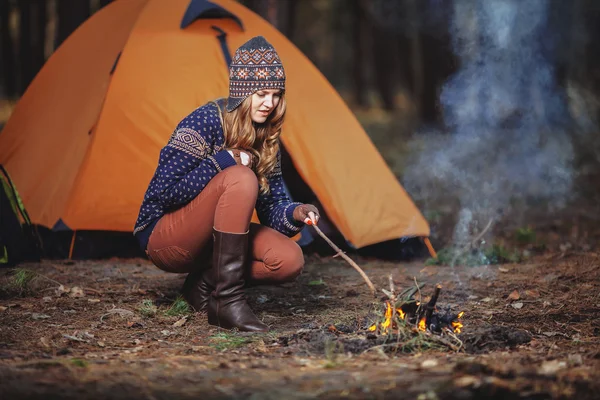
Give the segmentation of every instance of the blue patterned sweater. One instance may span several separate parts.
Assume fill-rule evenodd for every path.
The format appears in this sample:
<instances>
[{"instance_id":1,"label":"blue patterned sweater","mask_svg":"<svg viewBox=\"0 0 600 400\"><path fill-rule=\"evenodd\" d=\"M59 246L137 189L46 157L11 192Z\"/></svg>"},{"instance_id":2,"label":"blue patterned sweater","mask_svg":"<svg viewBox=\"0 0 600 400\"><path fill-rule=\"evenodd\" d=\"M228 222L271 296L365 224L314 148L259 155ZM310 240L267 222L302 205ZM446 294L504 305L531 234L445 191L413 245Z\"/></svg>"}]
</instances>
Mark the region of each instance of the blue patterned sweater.
<instances>
[{"instance_id":1,"label":"blue patterned sweater","mask_svg":"<svg viewBox=\"0 0 600 400\"><path fill-rule=\"evenodd\" d=\"M133 232L139 243L142 250L146 249L151 232L157 222L164 214L186 205L200 193L213 177L225 168L236 165L235 160L224 148L224 137L219 106L214 102L210 102L193 111L178 124L165 147L161 148L158 165L146 191ZM304 224L293 219L293 210L299 203L291 201L284 188L281 170L281 156L279 152L276 166L268 178L270 190L266 195L259 193L256 206L257 215L261 223L276 230L289 237L299 233Z\"/></svg>"}]
</instances>

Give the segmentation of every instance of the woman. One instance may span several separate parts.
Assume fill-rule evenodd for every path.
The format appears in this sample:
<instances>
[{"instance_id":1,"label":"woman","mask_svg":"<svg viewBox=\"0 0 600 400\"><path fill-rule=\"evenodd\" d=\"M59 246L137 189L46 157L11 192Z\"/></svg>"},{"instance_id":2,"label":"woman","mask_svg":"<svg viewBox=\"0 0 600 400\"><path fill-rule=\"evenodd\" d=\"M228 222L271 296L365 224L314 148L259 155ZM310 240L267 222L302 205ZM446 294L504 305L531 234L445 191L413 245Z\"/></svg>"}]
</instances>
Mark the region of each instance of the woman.
<instances>
[{"instance_id":1,"label":"woman","mask_svg":"<svg viewBox=\"0 0 600 400\"><path fill-rule=\"evenodd\" d=\"M178 124L167 144L161 151L158 166L146 192L134 230L141 247L156 266L168 272L188 273L183 290L186 299L196 311L207 311L209 324L226 328L264 332L269 328L256 317L245 300L244 289L246 282L253 284L283 282L295 279L303 268L304 258L300 247L290 238L299 232L305 224L317 224L319 211L313 205L291 202L284 189L280 163L279 138L286 111L285 92L285 72L275 48L261 36L253 38L237 49L231 62L229 97L210 102L194 110ZM250 223L254 208L262 224Z\"/></svg>"}]
</instances>

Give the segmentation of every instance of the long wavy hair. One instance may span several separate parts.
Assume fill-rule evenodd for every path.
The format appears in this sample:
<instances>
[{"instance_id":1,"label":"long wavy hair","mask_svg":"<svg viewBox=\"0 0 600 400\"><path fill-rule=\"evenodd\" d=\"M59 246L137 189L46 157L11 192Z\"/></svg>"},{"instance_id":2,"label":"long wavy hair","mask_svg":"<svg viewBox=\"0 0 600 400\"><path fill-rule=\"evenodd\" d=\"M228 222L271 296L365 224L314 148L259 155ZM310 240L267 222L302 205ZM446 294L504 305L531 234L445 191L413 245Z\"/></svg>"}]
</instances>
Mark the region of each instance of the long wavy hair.
<instances>
[{"instance_id":1,"label":"long wavy hair","mask_svg":"<svg viewBox=\"0 0 600 400\"><path fill-rule=\"evenodd\" d=\"M261 193L269 193L268 176L273 170L277 162L277 154L279 150L279 139L286 112L285 95L283 91L278 104L263 124L254 123L251 117L252 97L248 96L233 112L225 112L223 116L223 126L226 148L235 148L253 153L254 161L253 169L256 174L260 187Z\"/></svg>"}]
</instances>

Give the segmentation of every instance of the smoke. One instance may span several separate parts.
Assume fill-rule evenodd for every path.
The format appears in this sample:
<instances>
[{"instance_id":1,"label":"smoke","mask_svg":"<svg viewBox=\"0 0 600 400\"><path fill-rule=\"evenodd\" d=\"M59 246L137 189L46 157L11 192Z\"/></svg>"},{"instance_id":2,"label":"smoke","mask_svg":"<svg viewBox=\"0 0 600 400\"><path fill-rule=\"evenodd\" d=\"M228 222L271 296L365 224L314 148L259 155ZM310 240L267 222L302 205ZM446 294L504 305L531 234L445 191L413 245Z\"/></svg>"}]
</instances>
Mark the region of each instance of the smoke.
<instances>
[{"instance_id":1,"label":"smoke","mask_svg":"<svg viewBox=\"0 0 600 400\"><path fill-rule=\"evenodd\" d=\"M414 152L417 158L405 172L403 183L411 195L427 203L428 197L449 200L454 195L460 206L452 240L455 244L466 243L492 219L496 221L508 215L519 220L530 211L543 209L549 212L563 208L570 197L575 172L573 168L574 150L569 134L571 122L565 90L557 85L555 67L558 55L558 40L560 36L550 22L550 0L504 0L462 1L453 2L451 33L453 50L460 61L460 68L443 86L440 97L446 127L450 132L428 140L424 148Z\"/></svg>"}]
</instances>

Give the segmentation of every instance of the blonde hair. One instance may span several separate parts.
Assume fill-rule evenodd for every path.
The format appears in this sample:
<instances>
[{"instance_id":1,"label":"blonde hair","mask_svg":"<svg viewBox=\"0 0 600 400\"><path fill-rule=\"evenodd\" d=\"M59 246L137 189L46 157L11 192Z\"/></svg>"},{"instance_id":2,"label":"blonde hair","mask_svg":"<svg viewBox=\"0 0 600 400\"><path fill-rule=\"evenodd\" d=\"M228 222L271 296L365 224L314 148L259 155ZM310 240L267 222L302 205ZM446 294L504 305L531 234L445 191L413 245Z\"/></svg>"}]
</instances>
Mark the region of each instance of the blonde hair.
<instances>
[{"instance_id":1,"label":"blonde hair","mask_svg":"<svg viewBox=\"0 0 600 400\"><path fill-rule=\"evenodd\" d=\"M273 170L276 165L279 148L279 138L284 120L286 109L286 103L283 91L278 104L263 124L255 124L251 117L252 99L250 95L233 111L223 113L223 126L226 148L235 148L253 153L254 161L253 169L257 176L261 193L269 193L268 176Z\"/></svg>"}]
</instances>

